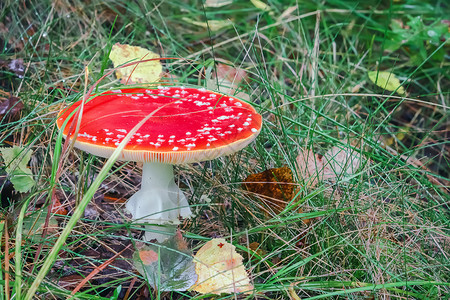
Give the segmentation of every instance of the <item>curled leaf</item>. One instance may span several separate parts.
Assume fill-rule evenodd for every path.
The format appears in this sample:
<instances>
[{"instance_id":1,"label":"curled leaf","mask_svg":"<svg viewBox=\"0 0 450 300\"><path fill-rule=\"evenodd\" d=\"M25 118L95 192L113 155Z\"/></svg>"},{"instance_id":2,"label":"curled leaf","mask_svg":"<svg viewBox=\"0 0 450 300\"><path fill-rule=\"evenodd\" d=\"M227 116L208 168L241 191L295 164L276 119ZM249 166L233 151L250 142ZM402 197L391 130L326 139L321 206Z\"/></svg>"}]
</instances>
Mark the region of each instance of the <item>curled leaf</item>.
<instances>
[{"instance_id":1,"label":"curled leaf","mask_svg":"<svg viewBox=\"0 0 450 300\"><path fill-rule=\"evenodd\" d=\"M205 29L208 28L212 31L217 31L223 28L228 27L232 25L232 22L228 20L209 20L206 22L197 21L184 17L183 16L182 20L188 23L205 28Z\"/></svg>"},{"instance_id":2,"label":"curled leaf","mask_svg":"<svg viewBox=\"0 0 450 300\"><path fill-rule=\"evenodd\" d=\"M213 7L215 8L220 7L231 4L234 1L232 0L206 0L204 4L205 7Z\"/></svg>"},{"instance_id":3,"label":"curled leaf","mask_svg":"<svg viewBox=\"0 0 450 300\"><path fill-rule=\"evenodd\" d=\"M261 10L266 11L271 11L271 10L270 6L262 1L258 0L250 0L255 7Z\"/></svg>"}]
</instances>

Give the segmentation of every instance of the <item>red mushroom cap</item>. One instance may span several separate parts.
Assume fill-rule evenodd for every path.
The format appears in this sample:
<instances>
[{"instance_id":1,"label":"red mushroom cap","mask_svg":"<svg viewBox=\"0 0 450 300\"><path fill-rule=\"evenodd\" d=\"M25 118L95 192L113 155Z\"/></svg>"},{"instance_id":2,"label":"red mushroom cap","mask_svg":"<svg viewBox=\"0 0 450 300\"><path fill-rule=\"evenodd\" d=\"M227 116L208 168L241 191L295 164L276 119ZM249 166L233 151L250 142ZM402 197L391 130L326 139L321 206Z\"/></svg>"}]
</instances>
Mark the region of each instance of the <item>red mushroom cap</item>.
<instances>
[{"instance_id":1,"label":"red mushroom cap","mask_svg":"<svg viewBox=\"0 0 450 300\"><path fill-rule=\"evenodd\" d=\"M256 138L261 129L262 119L252 106L233 97L201 89L178 87L160 87L156 89L124 89L105 92L85 103L80 127L75 146L92 154L103 157L109 157L128 132L145 117L161 106L171 103L158 111L135 133L122 152L120 159L145 162L157 162L175 164L187 163L213 159L220 156L230 154L243 148ZM61 111L57 120L57 125L59 129L73 111L80 106L81 100ZM63 135L67 136L74 114L64 128Z\"/></svg>"}]
</instances>

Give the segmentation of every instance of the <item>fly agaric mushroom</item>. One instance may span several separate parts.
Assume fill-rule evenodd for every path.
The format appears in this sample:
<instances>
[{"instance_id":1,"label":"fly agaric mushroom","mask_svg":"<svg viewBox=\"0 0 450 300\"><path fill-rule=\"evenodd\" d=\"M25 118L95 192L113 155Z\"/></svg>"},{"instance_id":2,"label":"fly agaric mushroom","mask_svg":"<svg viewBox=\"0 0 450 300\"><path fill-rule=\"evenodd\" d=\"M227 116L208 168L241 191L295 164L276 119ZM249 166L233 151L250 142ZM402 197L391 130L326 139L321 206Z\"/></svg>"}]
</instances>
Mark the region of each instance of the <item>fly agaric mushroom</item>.
<instances>
[{"instance_id":1,"label":"fly agaric mushroom","mask_svg":"<svg viewBox=\"0 0 450 300\"><path fill-rule=\"evenodd\" d=\"M179 216L186 218L192 214L187 199L174 182L173 165L204 161L233 153L243 148L256 138L261 129L262 119L252 106L235 98L203 89L179 87L159 87L155 89L124 89L105 92L93 98L85 103L78 135L74 144L77 148L101 157L108 158L131 129L148 115L158 109L137 131L126 145L119 158L119 160L144 162L141 189L130 198L126 204L126 208L139 223L164 224L163 231L173 231ZM61 129L66 120L70 118L63 130L63 135L67 137L71 124L74 120L74 112L81 104L81 100L59 113L56 126ZM145 240L156 239L161 242L169 235L154 233L155 226L147 225Z\"/></svg>"}]
</instances>

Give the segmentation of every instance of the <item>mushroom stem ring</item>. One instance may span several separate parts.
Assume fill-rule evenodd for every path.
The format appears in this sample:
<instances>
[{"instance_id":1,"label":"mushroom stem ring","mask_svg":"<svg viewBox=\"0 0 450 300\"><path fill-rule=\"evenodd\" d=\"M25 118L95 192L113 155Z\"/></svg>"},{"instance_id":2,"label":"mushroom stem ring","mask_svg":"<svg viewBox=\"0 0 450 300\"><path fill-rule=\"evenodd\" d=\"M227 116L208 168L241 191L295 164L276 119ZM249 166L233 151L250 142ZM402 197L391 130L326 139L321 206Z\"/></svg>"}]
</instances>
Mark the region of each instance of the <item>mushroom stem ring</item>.
<instances>
[{"instance_id":1,"label":"mushroom stem ring","mask_svg":"<svg viewBox=\"0 0 450 300\"><path fill-rule=\"evenodd\" d=\"M152 162L150 163L144 163L142 175L141 189L132 196L126 203L126 208L132 215L135 220L140 223L146 223L166 226L157 226L147 225L144 239L148 241L155 239L162 241L174 232L179 217L188 218L192 215L187 199L179 188L175 183L174 178L173 165Z\"/></svg>"}]
</instances>

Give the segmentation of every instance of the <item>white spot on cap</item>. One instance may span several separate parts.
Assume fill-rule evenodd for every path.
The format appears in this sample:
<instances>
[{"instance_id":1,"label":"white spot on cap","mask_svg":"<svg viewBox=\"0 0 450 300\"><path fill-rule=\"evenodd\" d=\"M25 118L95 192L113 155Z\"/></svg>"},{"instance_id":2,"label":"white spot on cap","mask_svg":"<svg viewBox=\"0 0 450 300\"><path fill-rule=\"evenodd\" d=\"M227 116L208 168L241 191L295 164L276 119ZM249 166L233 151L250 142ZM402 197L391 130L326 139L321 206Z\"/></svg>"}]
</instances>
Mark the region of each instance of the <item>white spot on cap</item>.
<instances>
[{"instance_id":1,"label":"white spot on cap","mask_svg":"<svg viewBox=\"0 0 450 300\"><path fill-rule=\"evenodd\" d=\"M204 102L197 100L193 102L198 106L204 106L212 104L209 102Z\"/></svg>"},{"instance_id":2,"label":"white spot on cap","mask_svg":"<svg viewBox=\"0 0 450 300\"><path fill-rule=\"evenodd\" d=\"M117 129L115 130L123 133L127 133L127 130L123 129Z\"/></svg>"},{"instance_id":3,"label":"white spot on cap","mask_svg":"<svg viewBox=\"0 0 450 300\"><path fill-rule=\"evenodd\" d=\"M144 142L142 141L144 140L140 139L135 140L139 143Z\"/></svg>"},{"instance_id":4,"label":"white spot on cap","mask_svg":"<svg viewBox=\"0 0 450 300\"><path fill-rule=\"evenodd\" d=\"M171 139L175 138L175 135L171 135L170 137Z\"/></svg>"},{"instance_id":5,"label":"white spot on cap","mask_svg":"<svg viewBox=\"0 0 450 300\"><path fill-rule=\"evenodd\" d=\"M246 121L252 121L252 119L251 118L247 118Z\"/></svg>"},{"instance_id":6,"label":"white spot on cap","mask_svg":"<svg viewBox=\"0 0 450 300\"><path fill-rule=\"evenodd\" d=\"M243 126L246 126L251 125L247 122L243 123Z\"/></svg>"},{"instance_id":7,"label":"white spot on cap","mask_svg":"<svg viewBox=\"0 0 450 300\"><path fill-rule=\"evenodd\" d=\"M158 135L159 138L164 137L164 135Z\"/></svg>"},{"instance_id":8,"label":"white spot on cap","mask_svg":"<svg viewBox=\"0 0 450 300\"><path fill-rule=\"evenodd\" d=\"M228 116L225 115L217 117L218 120L226 120L232 118L234 118L234 115Z\"/></svg>"},{"instance_id":9,"label":"white spot on cap","mask_svg":"<svg viewBox=\"0 0 450 300\"><path fill-rule=\"evenodd\" d=\"M234 104L237 106L241 107L243 105L239 102L235 102ZM231 99L230 98L230 100L231 100Z\"/></svg>"},{"instance_id":10,"label":"white spot on cap","mask_svg":"<svg viewBox=\"0 0 450 300\"><path fill-rule=\"evenodd\" d=\"M106 132L110 131L107 129L106 129L102 129Z\"/></svg>"},{"instance_id":11,"label":"white spot on cap","mask_svg":"<svg viewBox=\"0 0 450 300\"><path fill-rule=\"evenodd\" d=\"M124 135L118 134L117 137L118 138L122 138L126 136Z\"/></svg>"},{"instance_id":12,"label":"white spot on cap","mask_svg":"<svg viewBox=\"0 0 450 300\"><path fill-rule=\"evenodd\" d=\"M175 147L171 150L176 151L180 148L176 147Z\"/></svg>"},{"instance_id":13,"label":"white spot on cap","mask_svg":"<svg viewBox=\"0 0 450 300\"><path fill-rule=\"evenodd\" d=\"M191 135L193 133L189 132L186 132L186 135Z\"/></svg>"},{"instance_id":14,"label":"white spot on cap","mask_svg":"<svg viewBox=\"0 0 450 300\"><path fill-rule=\"evenodd\" d=\"M206 90L205 88L201 88L199 89L198 90L198 91L203 92L207 91Z\"/></svg>"},{"instance_id":15,"label":"white spot on cap","mask_svg":"<svg viewBox=\"0 0 450 300\"><path fill-rule=\"evenodd\" d=\"M185 145L185 147L192 148L192 147L196 147L196 144L192 143L190 144Z\"/></svg>"},{"instance_id":16,"label":"white spot on cap","mask_svg":"<svg viewBox=\"0 0 450 300\"><path fill-rule=\"evenodd\" d=\"M256 133L258 130L254 128L253 128L250 130L254 133Z\"/></svg>"}]
</instances>

